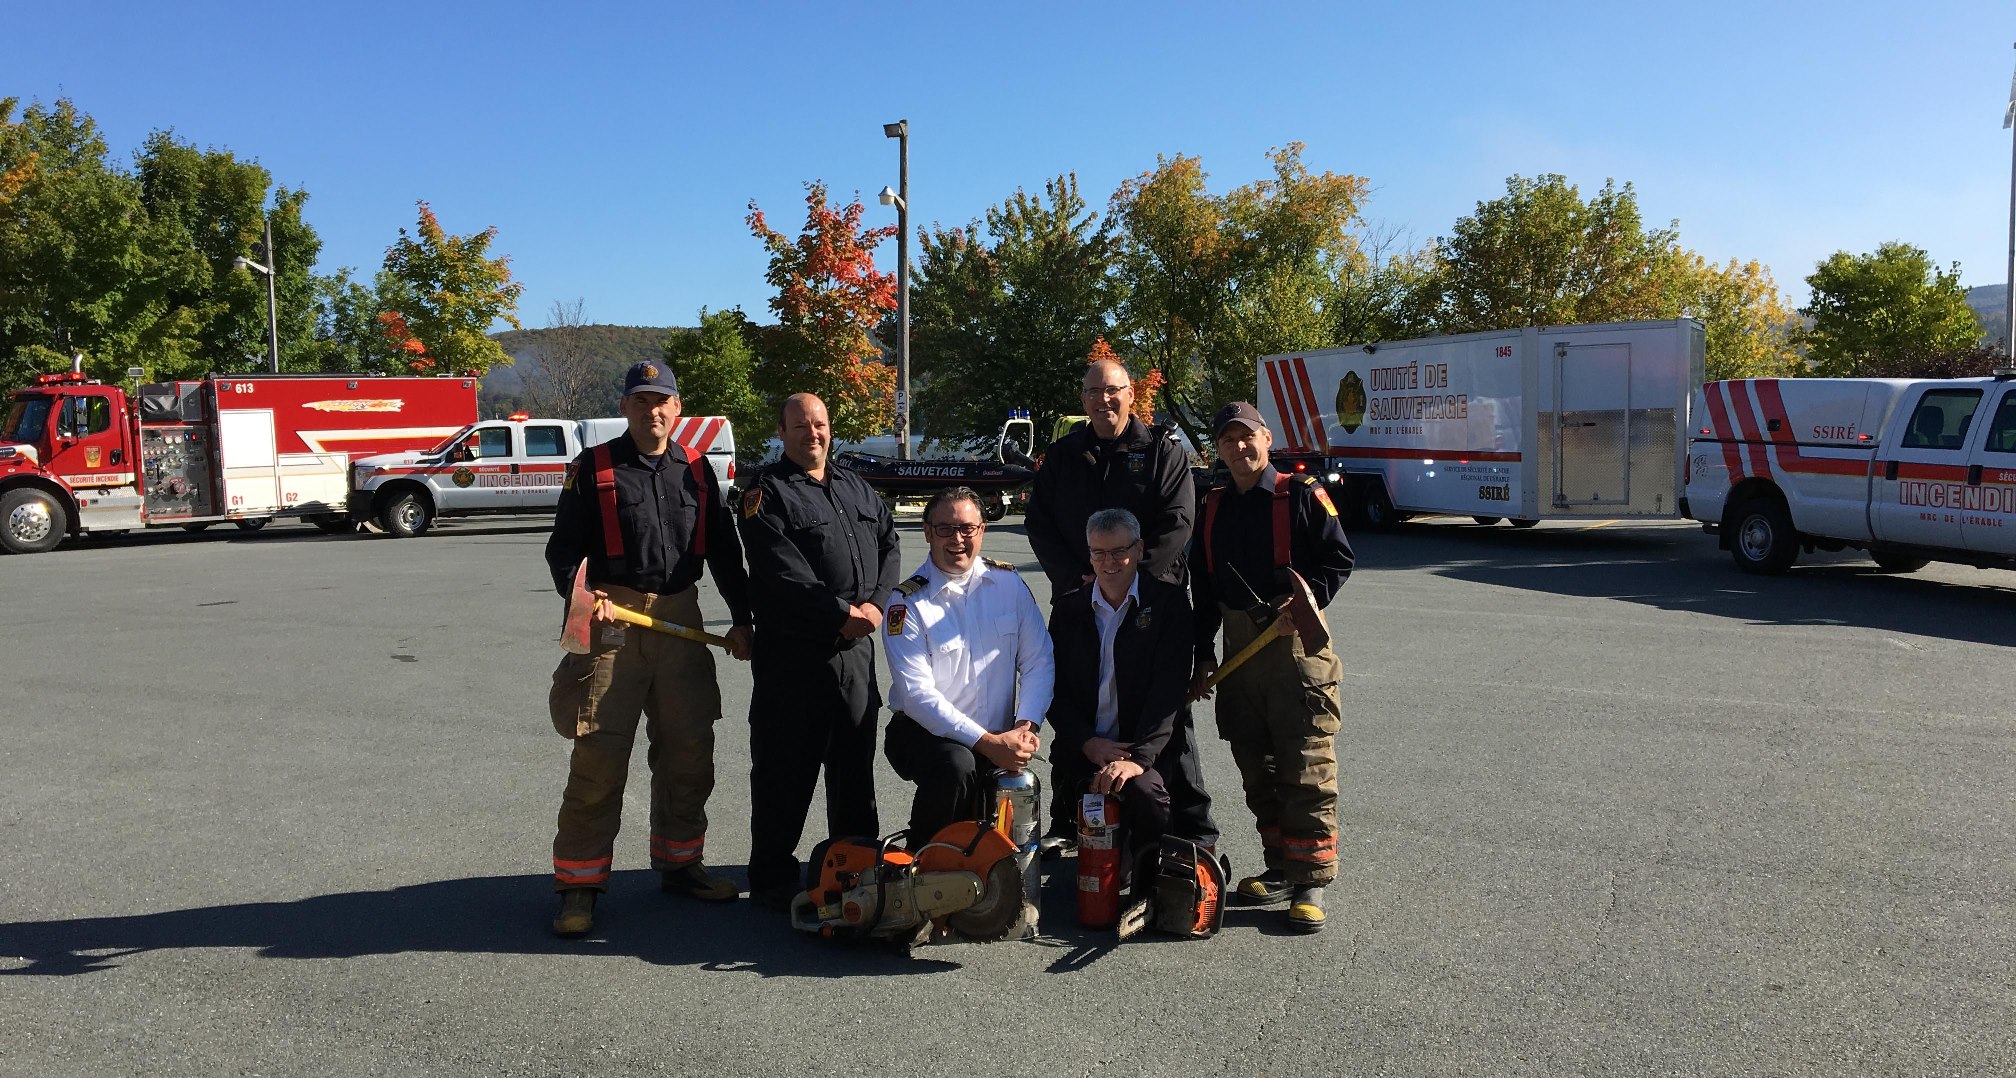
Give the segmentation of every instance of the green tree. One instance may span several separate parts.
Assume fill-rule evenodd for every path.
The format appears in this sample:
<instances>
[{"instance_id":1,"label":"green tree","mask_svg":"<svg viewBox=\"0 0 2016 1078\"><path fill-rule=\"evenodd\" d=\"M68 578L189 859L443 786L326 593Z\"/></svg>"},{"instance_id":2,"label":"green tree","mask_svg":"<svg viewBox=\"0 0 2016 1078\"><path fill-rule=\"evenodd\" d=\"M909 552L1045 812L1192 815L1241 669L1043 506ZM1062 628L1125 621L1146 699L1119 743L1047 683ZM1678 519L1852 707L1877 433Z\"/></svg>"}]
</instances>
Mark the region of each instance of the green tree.
<instances>
[{"instance_id":1,"label":"green tree","mask_svg":"<svg viewBox=\"0 0 2016 1078\"><path fill-rule=\"evenodd\" d=\"M1049 430L1055 417L1082 412L1079 392L1086 356L1102 338L1114 310L1117 283L1110 272L1118 245L1080 195L1075 174L1047 180L1041 197L1021 191L985 213L985 239L980 220L956 229L920 230L920 262L911 303L913 364L920 381L916 408L924 429L935 438L978 438L995 432L1009 407L1031 408L1038 430Z\"/></svg>"},{"instance_id":2,"label":"green tree","mask_svg":"<svg viewBox=\"0 0 2016 1078\"><path fill-rule=\"evenodd\" d=\"M842 208L830 205L824 183L807 182L806 222L798 238L771 229L763 212L751 201L746 224L771 253L766 279L778 293L769 303L780 322L757 332L761 356L755 371L755 388L773 402L800 390L817 394L827 405L835 439L857 441L889 430L893 416L894 369L882 362L871 330L896 305L894 276L874 269L873 248L896 231L893 226L862 230L863 207L858 198Z\"/></svg>"},{"instance_id":3,"label":"green tree","mask_svg":"<svg viewBox=\"0 0 2016 1078\"><path fill-rule=\"evenodd\" d=\"M1204 419L1217 403L1253 395L1256 358L1272 352L1323 347L1335 343L1337 282L1358 251L1352 229L1369 186L1363 178L1326 172L1314 175L1301 163L1302 143L1269 151L1274 176L1214 197L1208 190L1200 161L1192 157L1158 158L1157 168L1124 183L1112 198L1111 213L1125 235L1117 268L1124 292L1117 325L1128 352L1168 376L1163 401L1199 444L1205 443Z\"/></svg>"},{"instance_id":4,"label":"green tree","mask_svg":"<svg viewBox=\"0 0 2016 1078\"><path fill-rule=\"evenodd\" d=\"M1334 327L1329 336L1339 346L1424 337L1435 332L1441 293L1440 265L1433 244L1416 249L1394 251L1398 237L1391 231L1362 231L1350 256L1342 261L1334 292L1326 308L1334 314Z\"/></svg>"},{"instance_id":5,"label":"green tree","mask_svg":"<svg viewBox=\"0 0 2016 1078\"><path fill-rule=\"evenodd\" d=\"M1804 311L1813 321L1802 337L1814 374L1833 377L1859 377L1876 368L1894 371L1899 360L1965 352L1979 345L1983 330L1978 317L1967 304L1957 262L1942 272L1923 249L1896 241L1881 244L1874 254L1852 255L1842 250L1821 262L1807 281L1812 291L1811 305Z\"/></svg>"},{"instance_id":6,"label":"green tree","mask_svg":"<svg viewBox=\"0 0 2016 1078\"><path fill-rule=\"evenodd\" d=\"M757 392L752 383L757 354L749 341L754 329L739 308L713 312L701 308L697 328L674 330L664 345L664 358L676 377L681 396L682 415L726 415L735 427L739 456L751 461L761 458L765 441L778 426L776 406Z\"/></svg>"},{"instance_id":7,"label":"green tree","mask_svg":"<svg viewBox=\"0 0 2016 1078\"><path fill-rule=\"evenodd\" d=\"M1796 340L1800 325L1796 312L1782 299L1768 268L1753 260L1745 264L1733 259L1719 266L1696 256L1691 257L1692 292L1684 313L1703 322L1706 329L1706 377L1710 380L1751 377L1790 377L1805 373Z\"/></svg>"},{"instance_id":8,"label":"green tree","mask_svg":"<svg viewBox=\"0 0 2016 1078\"><path fill-rule=\"evenodd\" d=\"M1455 222L1451 235L1436 241L1441 293L1439 329L1451 333L1550 325L1677 317L1689 293L1688 255L1677 247L1677 222L1665 229L1644 229L1633 187L1608 180L1600 192L1586 200L1563 176L1550 174L1534 179L1508 177L1505 196L1478 204L1474 213Z\"/></svg>"},{"instance_id":9,"label":"green tree","mask_svg":"<svg viewBox=\"0 0 2016 1078\"><path fill-rule=\"evenodd\" d=\"M487 256L498 232L494 226L466 237L447 234L426 201L420 201L414 232L401 228L398 240L388 249L380 281L381 321L389 338L408 354L407 366L415 372L485 372L493 366L512 362L497 342L489 337L490 327L500 320L522 329L515 312L524 285L512 281L508 257Z\"/></svg>"}]
</instances>

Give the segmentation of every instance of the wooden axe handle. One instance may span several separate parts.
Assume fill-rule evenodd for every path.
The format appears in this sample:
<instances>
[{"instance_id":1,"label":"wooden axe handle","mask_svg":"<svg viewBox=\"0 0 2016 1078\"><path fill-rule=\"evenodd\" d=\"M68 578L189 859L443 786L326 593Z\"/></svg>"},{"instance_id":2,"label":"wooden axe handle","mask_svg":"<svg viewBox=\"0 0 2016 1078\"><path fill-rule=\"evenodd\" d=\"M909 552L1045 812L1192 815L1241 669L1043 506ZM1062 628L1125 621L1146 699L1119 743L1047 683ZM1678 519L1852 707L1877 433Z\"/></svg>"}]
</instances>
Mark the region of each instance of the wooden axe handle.
<instances>
[{"instance_id":1,"label":"wooden axe handle","mask_svg":"<svg viewBox=\"0 0 2016 1078\"><path fill-rule=\"evenodd\" d=\"M1215 670L1205 683L1204 689L1209 690L1224 680L1227 676L1273 641L1293 632L1290 620L1285 614L1278 614L1259 634L1240 651Z\"/></svg>"},{"instance_id":2,"label":"wooden axe handle","mask_svg":"<svg viewBox=\"0 0 2016 1078\"><path fill-rule=\"evenodd\" d=\"M725 637L671 623L642 614L605 600L604 607L610 617L618 621L637 625L704 644L712 644L726 648L729 644Z\"/></svg>"}]
</instances>

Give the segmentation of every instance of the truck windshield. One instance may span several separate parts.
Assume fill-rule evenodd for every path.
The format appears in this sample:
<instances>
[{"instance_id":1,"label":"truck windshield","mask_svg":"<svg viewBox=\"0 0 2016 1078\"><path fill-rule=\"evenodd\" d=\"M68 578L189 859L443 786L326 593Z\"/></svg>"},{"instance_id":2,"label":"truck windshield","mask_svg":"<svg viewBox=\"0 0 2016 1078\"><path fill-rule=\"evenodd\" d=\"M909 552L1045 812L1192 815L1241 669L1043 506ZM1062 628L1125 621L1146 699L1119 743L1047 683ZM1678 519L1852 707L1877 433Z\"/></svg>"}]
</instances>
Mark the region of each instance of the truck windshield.
<instances>
[{"instance_id":1,"label":"truck windshield","mask_svg":"<svg viewBox=\"0 0 2016 1078\"><path fill-rule=\"evenodd\" d=\"M444 440L426 450L424 455L433 456L445 453L463 441L474 427L474 423L460 429Z\"/></svg>"},{"instance_id":2,"label":"truck windshield","mask_svg":"<svg viewBox=\"0 0 2016 1078\"><path fill-rule=\"evenodd\" d=\"M51 398L40 396L32 396L17 399L12 405L7 415L4 425L0 425L0 441L23 443L35 443L41 440L47 428L47 423L53 402Z\"/></svg>"}]
</instances>

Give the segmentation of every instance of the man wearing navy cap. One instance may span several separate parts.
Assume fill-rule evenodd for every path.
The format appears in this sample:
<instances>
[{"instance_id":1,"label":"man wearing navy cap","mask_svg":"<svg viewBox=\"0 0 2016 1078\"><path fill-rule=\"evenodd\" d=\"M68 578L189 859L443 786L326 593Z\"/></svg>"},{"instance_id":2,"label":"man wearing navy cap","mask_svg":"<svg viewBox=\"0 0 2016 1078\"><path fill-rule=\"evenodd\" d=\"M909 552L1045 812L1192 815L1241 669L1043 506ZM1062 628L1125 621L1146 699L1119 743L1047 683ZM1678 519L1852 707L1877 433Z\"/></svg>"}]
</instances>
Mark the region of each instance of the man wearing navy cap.
<instances>
[{"instance_id":1,"label":"man wearing navy cap","mask_svg":"<svg viewBox=\"0 0 2016 1078\"><path fill-rule=\"evenodd\" d=\"M640 712L645 718L651 779L650 860L664 890L715 902L734 899L736 886L704 870L705 804L713 785L713 727L722 711L713 658L705 645L615 622L598 610L594 647L589 655L565 655L555 672L549 702L555 728L575 743L552 855L561 908L552 926L558 936L581 936L592 929L594 902L609 880L630 756ZM557 591L567 597L577 568L586 558L589 587L617 604L682 626L702 627L696 589L704 563L734 618L727 636L732 656L747 661L752 637L747 574L734 520L703 454L690 454L670 436L681 409L677 383L667 366L647 360L629 368L619 409L629 425L627 435L585 450L568 468L545 555Z\"/></svg>"}]
</instances>

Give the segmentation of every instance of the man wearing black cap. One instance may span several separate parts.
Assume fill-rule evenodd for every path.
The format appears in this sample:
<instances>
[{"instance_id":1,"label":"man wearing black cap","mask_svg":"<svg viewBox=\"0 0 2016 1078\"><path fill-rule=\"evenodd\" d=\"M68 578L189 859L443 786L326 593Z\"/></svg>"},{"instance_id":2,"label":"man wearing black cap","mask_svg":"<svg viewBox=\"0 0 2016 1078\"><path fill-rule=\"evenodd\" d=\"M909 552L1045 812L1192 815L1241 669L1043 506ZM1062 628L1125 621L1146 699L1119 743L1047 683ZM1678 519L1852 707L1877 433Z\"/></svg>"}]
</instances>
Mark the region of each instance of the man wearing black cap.
<instances>
[{"instance_id":1,"label":"man wearing black cap","mask_svg":"<svg viewBox=\"0 0 2016 1078\"><path fill-rule=\"evenodd\" d=\"M1248 904L1268 904L1288 896L1290 928L1315 933L1324 925L1323 887L1337 877L1337 771L1335 741L1341 723L1341 664L1329 645L1309 654L1293 633L1273 641L1220 683L1216 712L1220 735L1230 744L1262 842L1266 871L1240 881L1236 896ZM1228 656L1237 653L1261 633L1292 589L1290 570L1305 579L1320 611L1351 573L1354 557L1326 491L1313 479L1278 473L1268 462L1271 434L1256 409L1243 401L1220 408L1213 421L1216 448L1232 482L1209 492L1189 561L1195 608L1194 698L1208 696L1203 684L1219 666L1212 649L1222 622Z\"/></svg>"},{"instance_id":2,"label":"man wearing black cap","mask_svg":"<svg viewBox=\"0 0 2016 1078\"><path fill-rule=\"evenodd\" d=\"M705 804L713 785L713 727L721 711L714 661L706 646L613 621L598 607L592 654L563 656L548 700L556 730L575 742L553 850L555 888L563 899L552 929L560 936L579 936L592 929L595 900L609 880L630 755L640 712L645 716L652 776L650 859L664 890L710 901L733 900L738 889L704 870ZM681 410L678 389L670 369L647 360L628 369L620 410L628 425L627 435L584 451L568 468L545 555L557 590L568 597L577 568L586 558L589 587L611 602L682 626L702 627L696 587L705 563L733 616L728 649L737 660L749 659L752 635L747 579L735 523L703 454L690 454L669 436Z\"/></svg>"}]
</instances>

